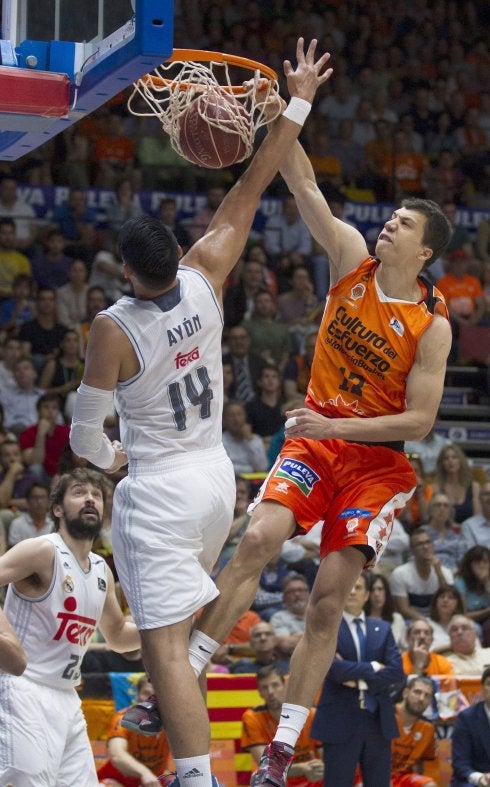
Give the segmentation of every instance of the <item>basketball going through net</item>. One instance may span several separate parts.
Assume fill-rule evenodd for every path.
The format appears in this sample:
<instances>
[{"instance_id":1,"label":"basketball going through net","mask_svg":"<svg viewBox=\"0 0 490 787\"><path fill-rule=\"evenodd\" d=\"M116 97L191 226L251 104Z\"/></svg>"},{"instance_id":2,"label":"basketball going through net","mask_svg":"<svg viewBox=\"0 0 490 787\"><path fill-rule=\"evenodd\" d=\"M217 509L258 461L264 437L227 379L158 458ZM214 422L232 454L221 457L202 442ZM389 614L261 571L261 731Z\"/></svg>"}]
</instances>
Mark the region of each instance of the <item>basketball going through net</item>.
<instances>
[{"instance_id":1,"label":"basketball going through net","mask_svg":"<svg viewBox=\"0 0 490 787\"><path fill-rule=\"evenodd\" d=\"M156 116L170 139L172 146L177 153L198 166L215 169L227 167L251 156L256 130L273 119L282 111L278 95L277 74L272 69L249 59L226 54L199 50L177 50L168 61L136 82L128 103L129 112L138 116ZM244 86L233 85L230 71L236 67L251 71ZM144 100L146 107L138 101L138 96ZM271 118L271 101L274 109Z\"/></svg>"}]
</instances>

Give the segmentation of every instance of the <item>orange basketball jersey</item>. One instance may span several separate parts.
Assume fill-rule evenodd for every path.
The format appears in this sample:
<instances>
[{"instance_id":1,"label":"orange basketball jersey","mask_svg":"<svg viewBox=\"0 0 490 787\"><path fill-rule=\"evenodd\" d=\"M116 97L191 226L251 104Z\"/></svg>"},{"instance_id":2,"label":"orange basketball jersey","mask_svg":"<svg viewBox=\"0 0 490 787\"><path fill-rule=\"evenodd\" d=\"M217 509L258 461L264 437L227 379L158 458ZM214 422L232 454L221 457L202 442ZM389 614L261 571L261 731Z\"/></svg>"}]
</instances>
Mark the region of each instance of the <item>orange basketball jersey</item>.
<instances>
[{"instance_id":1,"label":"orange basketball jersey","mask_svg":"<svg viewBox=\"0 0 490 787\"><path fill-rule=\"evenodd\" d=\"M415 358L418 340L436 314L448 317L443 295L425 279L418 278L422 298L417 302L395 300L384 295L377 284L375 275L379 262L376 258L368 257L353 271L345 275L329 292L318 336L306 400L306 405L328 417L371 417L402 412L406 409L406 380Z\"/></svg>"}]
</instances>

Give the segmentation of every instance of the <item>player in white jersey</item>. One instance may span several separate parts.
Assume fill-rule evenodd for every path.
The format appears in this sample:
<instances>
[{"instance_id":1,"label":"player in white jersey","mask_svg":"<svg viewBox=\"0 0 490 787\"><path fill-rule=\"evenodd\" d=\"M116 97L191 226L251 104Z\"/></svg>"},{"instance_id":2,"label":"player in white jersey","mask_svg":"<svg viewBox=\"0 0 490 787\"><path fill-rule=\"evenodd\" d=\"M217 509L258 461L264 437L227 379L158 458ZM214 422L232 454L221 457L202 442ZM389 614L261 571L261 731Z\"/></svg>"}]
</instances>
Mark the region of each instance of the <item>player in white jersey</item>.
<instances>
[{"instance_id":1,"label":"player in white jersey","mask_svg":"<svg viewBox=\"0 0 490 787\"><path fill-rule=\"evenodd\" d=\"M113 577L104 560L91 551L92 542L101 530L105 488L102 476L94 470L77 469L62 476L52 492L52 509L58 532L22 541L0 558L0 584L9 584L5 605L5 613L24 649L27 663L24 673L18 677L0 673L0 787L92 787L98 783L79 696L74 688L80 681L80 665L95 627L99 627L111 649L121 652L135 650L141 645L136 625L126 620L116 600Z\"/></svg>"},{"instance_id":2,"label":"player in white jersey","mask_svg":"<svg viewBox=\"0 0 490 787\"><path fill-rule=\"evenodd\" d=\"M121 230L120 247L125 274L134 287L135 299L125 298L95 318L90 331L84 377L78 392L71 433L72 449L98 466L113 472L129 460L129 474L116 488L114 501L113 546L119 578L142 636L143 656L157 695L181 787L208 787L212 783L209 755L209 720L196 676L210 657L204 645L187 655L193 614L218 594L208 573L226 538L231 523L235 492L232 468L221 443L222 379L221 358L222 288L245 245L261 195L297 137L318 86L328 79L331 69L321 74L329 55L315 60L315 40L305 54L301 38L297 48L298 65L295 71L288 60L284 65L292 101L283 116L279 118L249 167L222 202L203 237L187 252L179 269L181 251L173 234L157 220L143 217L128 221ZM111 445L103 435L103 420L115 390L120 419L122 445Z\"/></svg>"}]
</instances>

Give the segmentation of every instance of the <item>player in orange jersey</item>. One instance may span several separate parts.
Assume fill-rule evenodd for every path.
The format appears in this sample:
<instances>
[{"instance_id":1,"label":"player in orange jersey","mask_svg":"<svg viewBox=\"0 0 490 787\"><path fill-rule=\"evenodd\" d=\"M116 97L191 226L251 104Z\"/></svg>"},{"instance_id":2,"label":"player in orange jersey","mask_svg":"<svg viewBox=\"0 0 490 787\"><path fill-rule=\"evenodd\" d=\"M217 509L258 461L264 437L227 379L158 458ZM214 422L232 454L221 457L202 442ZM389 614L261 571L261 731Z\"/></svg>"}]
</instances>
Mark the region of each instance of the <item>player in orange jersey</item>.
<instances>
[{"instance_id":1,"label":"player in orange jersey","mask_svg":"<svg viewBox=\"0 0 490 787\"><path fill-rule=\"evenodd\" d=\"M285 445L256 499L250 525L235 554L218 579L221 596L206 609L190 644L199 647L201 631L207 636L207 645L225 635L230 622L252 601L262 567L283 541L296 532L306 532L319 520L324 520L320 565L310 599L304 636L293 653L286 701L275 738L265 755L253 784L283 784L298 734L332 660L344 601L363 567L374 565L387 544L394 518L412 496L417 480L403 450L403 441L425 437L434 423L442 393L451 333L444 301L440 293L419 274L430 261L441 254L450 238L451 228L440 208L431 201L409 198L387 220L376 243L376 257L370 256L364 239L356 229L333 216L314 179L312 167L298 142L281 171L297 200L301 215L329 258L331 287L319 332L305 407L288 413Z\"/></svg>"},{"instance_id":2,"label":"player in orange jersey","mask_svg":"<svg viewBox=\"0 0 490 787\"><path fill-rule=\"evenodd\" d=\"M201 649L211 652L253 600L262 568L285 540L297 532L307 532L319 520L324 520L319 566L306 617L305 633L293 653L286 700L275 739L265 752L262 765L252 783L283 785L297 738L334 655L338 629L344 602L364 566L374 565L388 541L395 517L412 495L417 481L403 450L403 441L425 437L434 423L442 393L451 333L443 298L435 288L419 276L421 269L444 250L452 232L448 221L436 203L411 197L387 219L376 243L376 258L369 254L365 240L355 228L334 217L316 184L310 163L299 143L295 143L282 173L312 234L329 255L331 287L319 332L305 407L289 412L284 446L254 502L251 522L233 557L216 580L221 594L207 607L191 637L190 658L195 660Z\"/></svg>"},{"instance_id":3,"label":"player in orange jersey","mask_svg":"<svg viewBox=\"0 0 490 787\"><path fill-rule=\"evenodd\" d=\"M396 712L400 735L392 741L392 787L436 787L436 782L432 777L421 775L424 762L434 762L436 758L436 737L434 725L423 719L423 714L432 703L435 689L432 680L425 676L418 676L410 679L403 693L403 700L396 707Z\"/></svg>"}]
</instances>

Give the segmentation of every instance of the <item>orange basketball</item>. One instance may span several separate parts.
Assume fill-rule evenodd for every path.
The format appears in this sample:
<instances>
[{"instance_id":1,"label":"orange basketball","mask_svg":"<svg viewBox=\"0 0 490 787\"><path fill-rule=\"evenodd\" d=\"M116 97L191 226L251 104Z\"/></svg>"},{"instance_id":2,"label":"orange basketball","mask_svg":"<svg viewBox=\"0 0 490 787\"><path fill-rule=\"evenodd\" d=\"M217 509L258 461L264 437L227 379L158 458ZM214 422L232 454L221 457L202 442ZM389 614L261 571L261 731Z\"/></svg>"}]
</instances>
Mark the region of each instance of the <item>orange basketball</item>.
<instances>
[{"instance_id":1,"label":"orange basketball","mask_svg":"<svg viewBox=\"0 0 490 787\"><path fill-rule=\"evenodd\" d=\"M250 125L250 121L244 108L233 95L221 95L214 93L210 95L203 94L192 101L180 120L179 141L183 156L191 162L202 167L216 169L227 167L245 158L247 147L238 129L245 122ZM221 127L209 124L206 118L220 123Z\"/></svg>"}]
</instances>

